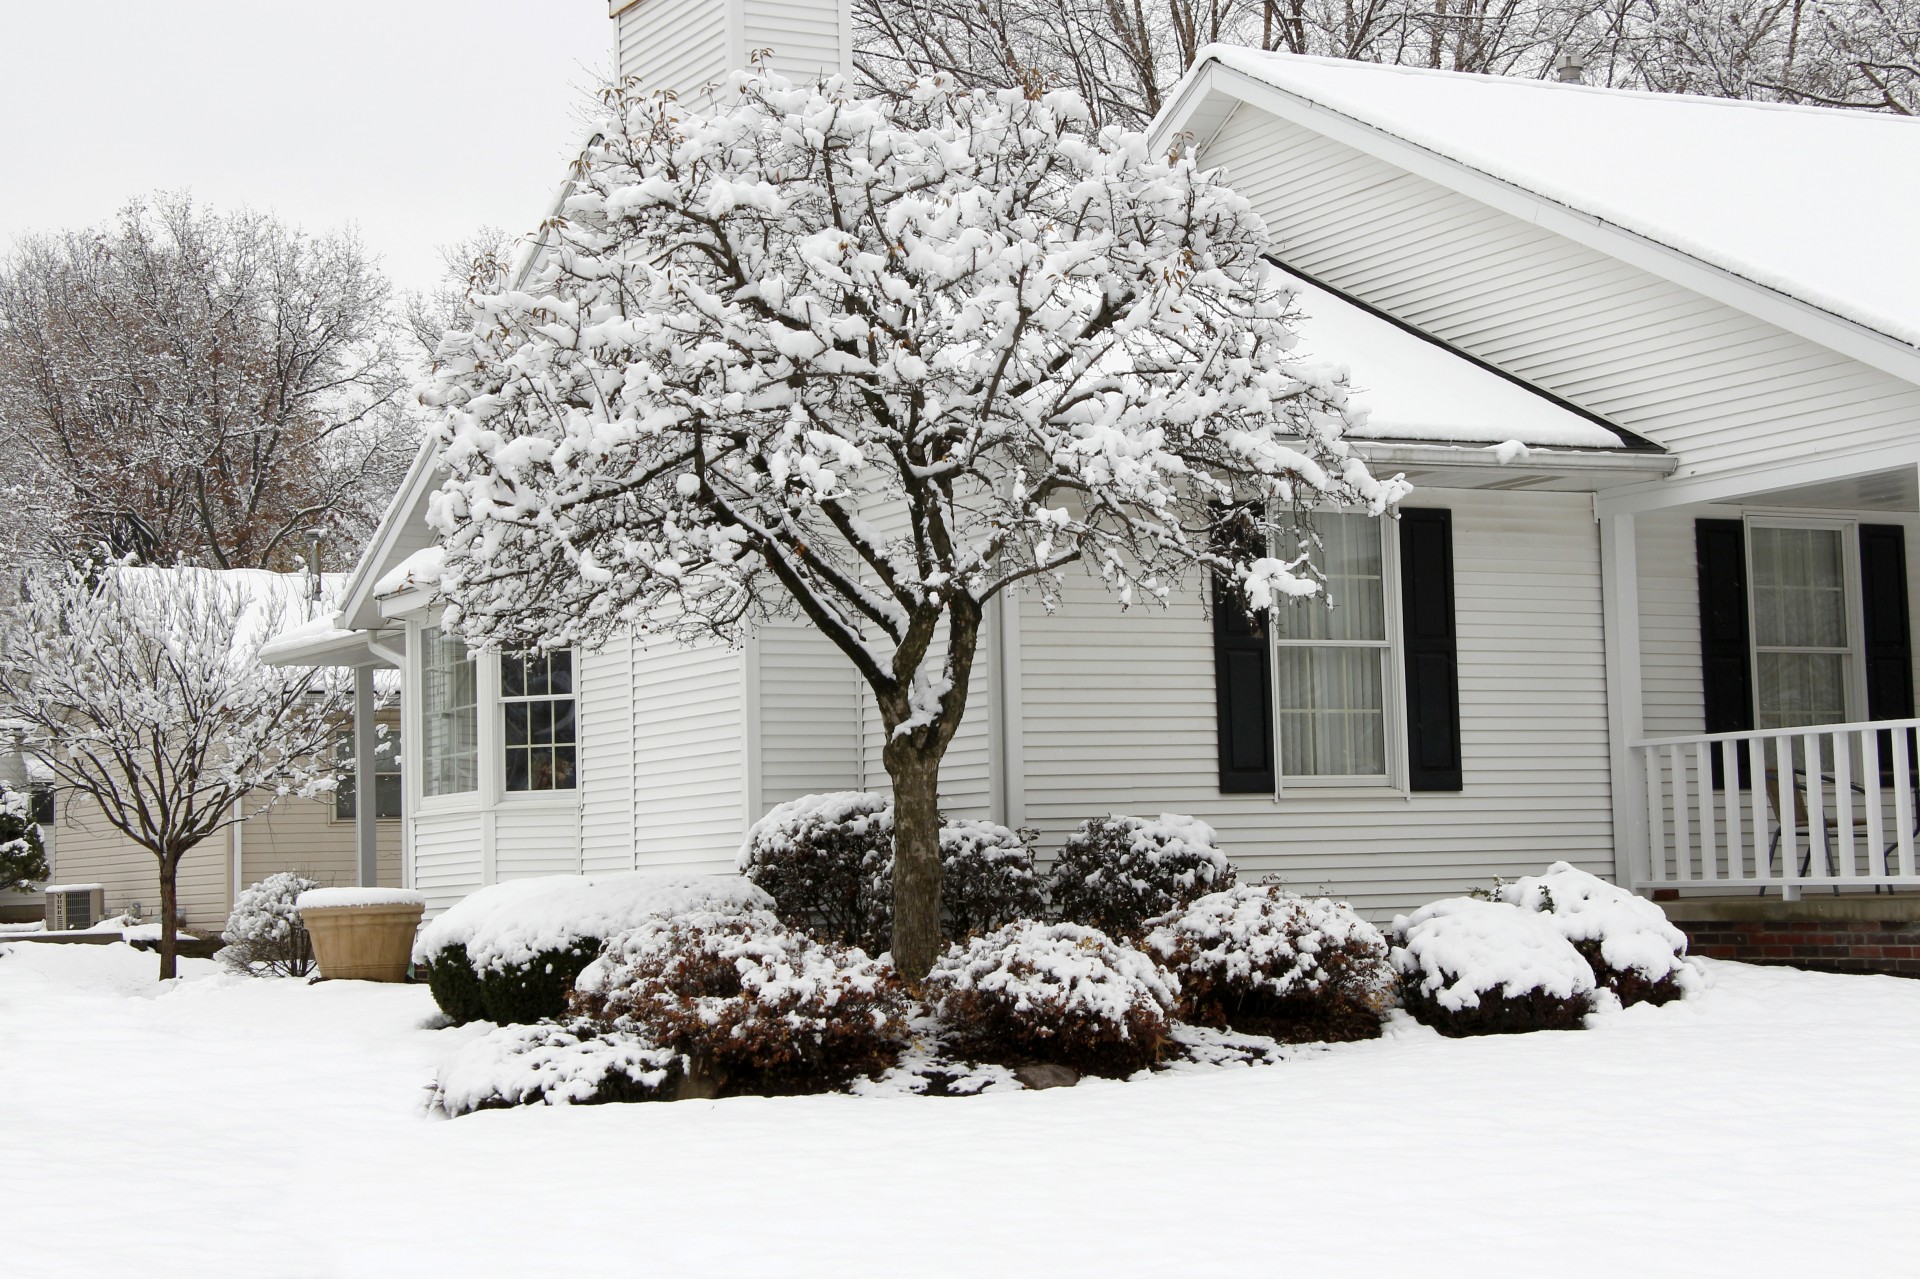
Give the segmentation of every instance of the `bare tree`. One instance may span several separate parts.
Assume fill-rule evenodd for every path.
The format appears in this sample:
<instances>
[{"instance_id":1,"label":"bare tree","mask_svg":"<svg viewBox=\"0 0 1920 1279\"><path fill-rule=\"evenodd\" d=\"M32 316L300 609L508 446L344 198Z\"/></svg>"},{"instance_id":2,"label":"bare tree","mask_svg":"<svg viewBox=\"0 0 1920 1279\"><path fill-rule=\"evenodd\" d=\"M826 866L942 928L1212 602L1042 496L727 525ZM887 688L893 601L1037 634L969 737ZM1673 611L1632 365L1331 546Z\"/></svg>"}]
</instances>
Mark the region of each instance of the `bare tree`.
<instances>
[{"instance_id":1,"label":"bare tree","mask_svg":"<svg viewBox=\"0 0 1920 1279\"><path fill-rule=\"evenodd\" d=\"M161 907L160 976L174 977L177 946L177 870L184 855L224 828L255 814L281 795L317 793L331 782L331 742L351 710L350 686L329 673L269 667L258 660L260 646L287 624L305 591L305 578L257 572L112 567L56 569L28 580L19 603L0 617L0 711L22 725L21 747L44 764L67 801L96 805L108 824L157 858Z\"/></svg>"},{"instance_id":2,"label":"bare tree","mask_svg":"<svg viewBox=\"0 0 1920 1279\"><path fill-rule=\"evenodd\" d=\"M212 214L180 194L129 206L110 227L27 238L0 266L0 437L12 459L7 526L15 556L62 560L102 543L160 564L181 555L217 567L291 566L312 531L350 547L372 527L418 440L402 413L404 378L387 284L373 259L350 233L312 237L263 213Z\"/></svg>"},{"instance_id":3,"label":"bare tree","mask_svg":"<svg viewBox=\"0 0 1920 1279\"><path fill-rule=\"evenodd\" d=\"M403 317L418 354L429 361L446 333L466 322L466 297L475 287L485 287L501 278L513 256L517 240L499 227L481 226L468 235L438 247L442 266L442 278L428 290L409 290L403 300Z\"/></svg>"},{"instance_id":4,"label":"bare tree","mask_svg":"<svg viewBox=\"0 0 1920 1279\"><path fill-rule=\"evenodd\" d=\"M610 92L601 137L585 154L542 263L513 290L474 296L465 330L443 343L432 401L448 476L431 515L446 537L448 622L481 646L531 648L598 643L631 630L734 640L768 618L800 617L850 660L878 706L895 800L894 961L910 980L924 976L939 946L938 769L963 715L986 606L1001 593L1030 588L1051 599L1067 567L1080 564L1128 604L1152 605L1221 574L1257 609L1318 590L1310 563L1268 558L1263 539L1284 517L1325 497L1384 511L1406 486L1375 480L1342 441L1344 386L1291 355L1290 292L1264 260L1264 227L1245 201L1186 159L1151 154L1139 134L1085 137L1086 110L1075 96L973 91L926 82L912 93L879 100L767 77L738 77L725 109L703 115L631 88Z\"/></svg>"}]
</instances>

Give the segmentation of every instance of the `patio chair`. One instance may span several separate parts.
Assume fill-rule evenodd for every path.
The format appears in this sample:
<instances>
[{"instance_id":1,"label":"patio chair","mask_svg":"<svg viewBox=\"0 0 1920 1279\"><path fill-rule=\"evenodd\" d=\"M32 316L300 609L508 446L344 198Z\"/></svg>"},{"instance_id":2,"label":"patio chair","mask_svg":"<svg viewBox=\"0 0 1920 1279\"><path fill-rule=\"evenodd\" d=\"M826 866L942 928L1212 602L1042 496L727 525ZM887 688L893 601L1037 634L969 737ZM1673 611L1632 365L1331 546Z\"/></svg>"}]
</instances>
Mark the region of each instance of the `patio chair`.
<instances>
[{"instance_id":1,"label":"patio chair","mask_svg":"<svg viewBox=\"0 0 1920 1279\"><path fill-rule=\"evenodd\" d=\"M1829 877L1837 877L1836 849L1838 831L1844 819L1858 836L1864 836L1867 829L1864 820L1854 818L1850 804L1845 817L1830 811L1826 812L1819 838ZM1770 869L1778 865L1778 850L1783 838L1781 815L1786 809L1779 771L1769 767L1765 772L1766 792L1774 824L1768 855ZM1807 831L1808 839L1797 874L1804 877L1811 866L1813 837L1803 781L1805 770L1793 769L1792 800L1796 830ZM1891 874L1891 857L1900 844L1897 836L1882 849L1882 874ZM1914 837L1920 841L1920 782L1914 788ZM1866 796L1866 788L1853 783L1849 788L1854 795ZM1877 884L1872 887L1877 895L1884 887ZM1832 891L1839 896L1839 886L1836 882ZM1822 780L1832 780L1830 775L1822 773ZM1762 896L1767 891L1764 886L1759 891Z\"/></svg>"}]
</instances>

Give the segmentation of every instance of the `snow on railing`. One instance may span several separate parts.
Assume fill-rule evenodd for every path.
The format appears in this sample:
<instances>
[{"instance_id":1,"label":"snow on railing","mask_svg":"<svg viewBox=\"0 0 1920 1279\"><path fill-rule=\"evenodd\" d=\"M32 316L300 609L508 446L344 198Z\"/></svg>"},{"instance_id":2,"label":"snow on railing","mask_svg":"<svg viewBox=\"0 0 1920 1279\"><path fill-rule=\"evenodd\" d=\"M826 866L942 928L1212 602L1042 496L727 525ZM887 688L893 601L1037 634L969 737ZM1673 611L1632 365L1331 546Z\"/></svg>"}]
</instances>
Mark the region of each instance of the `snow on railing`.
<instances>
[{"instance_id":1,"label":"snow on railing","mask_svg":"<svg viewBox=\"0 0 1920 1279\"><path fill-rule=\"evenodd\" d=\"M1632 874L1634 888L1779 889L1784 899L1796 900L1805 887L1920 887L1920 870L1916 866L1916 822L1920 822L1920 719L1895 720L1656 738L1632 744L1645 777L1646 831Z\"/></svg>"}]
</instances>

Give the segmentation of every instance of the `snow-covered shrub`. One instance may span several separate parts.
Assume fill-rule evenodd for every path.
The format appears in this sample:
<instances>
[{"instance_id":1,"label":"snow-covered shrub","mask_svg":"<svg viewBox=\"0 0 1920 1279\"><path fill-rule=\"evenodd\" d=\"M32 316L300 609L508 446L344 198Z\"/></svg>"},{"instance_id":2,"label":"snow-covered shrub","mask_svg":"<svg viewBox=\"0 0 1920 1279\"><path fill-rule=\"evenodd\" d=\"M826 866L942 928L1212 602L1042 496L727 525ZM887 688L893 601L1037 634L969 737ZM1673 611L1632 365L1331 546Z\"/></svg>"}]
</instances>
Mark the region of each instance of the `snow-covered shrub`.
<instances>
[{"instance_id":1,"label":"snow-covered shrub","mask_svg":"<svg viewBox=\"0 0 1920 1279\"><path fill-rule=\"evenodd\" d=\"M1068 838L1050 875L1049 892L1055 913L1064 920L1080 923L1120 936L1137 936L1147 920L1181 908L1203 896L1232 887L1237 879L1210 826L1196 818L1162 813L1156 820L1117 815L1089 819Z\"/></svg>"},{"instance_id":2,"label":"snow-covered shrub","mask_svg":"<svg viewBox=\"0 0 1920 1279\"><path fill-rule=\"evenodd\" d=\"M906 1040L907 995L892 969L857 950L818 941L765 911L693 911L647 922L607 943L604 954L580 974L571 1006L577 1015L637 1033L651 1043L686 1055L689 1074L719 1095L776 1095L827 1091L893 1066Z\"/></svg>"},{"instance_id":3,"label":"snow-covered shrub","mask_svg":"<svg viewBox=\"0 0 1920 1279\"><path fill-rule=\"evenodd\" d=\"M682 1055L652 1045L636 1034L578 1019L562 1024L504 1025L462 1045L440 1067L433 1105L450 1115L525 1105L582 1105L669 1099L685 1075Z\"/></svg>"},{"instance_id":4,"label":"snow-covered shrub","mask_svg":"<svg viewBox=\"0 0 1920 1279\"><path fill-rule=\"evenodd\" d=\"M299 916L297 902L302 893L321 887L317 882L292 872L277 873L243 889L237 897L222 934L225 947L218 952L218 959L232 971L259 976L306 976L313 967L311 947Z\"/></svg>"},{"instance_id":5,"label":"snow-covered shrub","mask_svg":"<svg viewBox=\"0 0 1920 1279\"><path fill-rule=\"evenodd\" d=\"M1383 935L1343 903L1301 897L1278 887L1243 885L1201 898L1183 910L1159 919L1145 939L1145 948L1180 979L1182 1020L1295 1042L1352 1040L1378 1037L1382 1014L1393 1003L1396 981Z\"/></svg>"},{"instance_id":6,"label":"snow-covered shrub","mask_svg":"<svg viewBox=\"0 0 1920 1279\"><path fill-rule=\"evenodd\" d=\"M1592 1008L1596 982L1590 965L1545 915L1500 902L1464 897L1436 901L1394 921L1392 959L1402 978L1402 1002L1417 1019L1451 1037L1580 1027Z\"/></svg>"},{"instance_id":7,"label":"snow-covered shrub","mask_svg":"<svg viewBox=\"0 0 1920 1279\"><path fill-rule=\"evenodd\" d=\"M738 859L743 874L771 895L782 920L828 941L881 953L890 946L892 925L893 813L889 800L868 792L837 792L803 797L775 807L750 832ZM1045 909L1045 897L1032 855L1033 832L1020 832L989 822L945 818L938 835L942 864L942 932L948 938L962 938L1018 919L1038 916Z\"/></svg>"},{"instance_id":8,"label":"snow-covered shrub","mask_svg":"<svg viewBox=\"0 0 1920 1279\"><path fill-rule=\"evenodd\" d=\"M46 881L50 873L45 857L38 826L32 819L32 796L30 792L15 789L0 781L0 891L30 891Z\"/></svg>"},{"instance_id":9,"label":"snow-covered shrub","mask_svg":"<svg viewBox=\"0 0 1920 1279\"><path fill-rule=\"evenodd\" d=\"M751 910L770 904L765 894L737 875L665 876L641 871L611 874L546 876L498 883L470 895L423 928L414 946L413 961L426 969L430 989L443 1012L457 1024L480 1019L503 1023L530 1023L563 1016L576 976L598 955L606 940L649 919L690 910Z\"/></svg>"},{"instance_id":10,"label":"snow-covered shrub","mask_svg":"<svg viewBox=\"0 0 1920 1279\"><path fill-rule=\"evenodd\" d=\"M892 856L892 810L886 798L869 792L845 791L804 796L776 806L751 828L738 856L739 872L771 896L776 913L787 923L836 944L855 945L870 942L877 907L876 886L885 886L890 911L890 872Z\"/></svg>"},{"instance_id":11,"label":"snow-covered shrub","mask_svg":"<svg viewBox=\"0 0 1920 1279\"><path fill-rule=\"evenodd\" d=\"M1086 1074L1121 1077L1156 1062L1169 1036L1169 1020L1177 1005L1178 982L1143 953L1094 928L1076 924L1022 920L951 948L934 966L927 980L926 998L936 1013L949 1048L964 1057L1003 1064L1046 1062L1067 1066Z\"/></svg>"},{"instance_id":12,"label":"snow-covered shrub","mask_svg":"<svg viewBox=\"0 0 1920 1279\"><path fill-rule=\"evenodd\" d=\"M1586 959L1599 981L1610 987L1625 1006L1644 1001L1661 1005L1697 987L1698 971L1686 961L1687 938L1656 904L1562 861L1553 864L1546 873L1496 885L1497 899L1525 910L1541 912Z\"/></svg>"}]
</instances>

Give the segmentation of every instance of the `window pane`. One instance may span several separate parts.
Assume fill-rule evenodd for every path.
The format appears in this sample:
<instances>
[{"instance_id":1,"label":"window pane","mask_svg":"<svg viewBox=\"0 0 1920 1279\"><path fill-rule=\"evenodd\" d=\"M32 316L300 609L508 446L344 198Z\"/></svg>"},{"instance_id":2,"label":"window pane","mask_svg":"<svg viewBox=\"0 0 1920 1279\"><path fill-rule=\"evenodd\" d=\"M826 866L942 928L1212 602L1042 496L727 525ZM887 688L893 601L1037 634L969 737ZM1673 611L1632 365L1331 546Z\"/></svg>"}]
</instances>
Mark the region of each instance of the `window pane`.
<instances>
[{"instance_id":1,"label":"window pane","mask_svg":"<svg viewBox=\"0 0 1920 1279\"><path fill-rule=\"evenodd\" d=\"M569 700L553 702L554 718L553 740L557 743L566 744L575 742L575 701Z\"/></svg>"},{"instance_id":2,"label":"window pane","mask_svg":"<svg viewBox=\"0 0 1920 1279\"><path fill-rule=\"evenodd\" d=\"M503 697L515 697L523 695L526 690L526 658L508 655L501 658L501 691Z\"/></svg>"},{"instance_id":3,"label":"window pane","mask_svg":"<svg viewBox=\"0 0 1920 1279\"><path fill-rule=\"evenodd\" d=\"M1303 647L1283 646L1277 649L1276 675L1280 702L1279 735L1282 768L1285 776L1383 776L1386 770L1382 678L1383 650L1370 648Z\"/></svg>"},{"instance_id":4,"label":"window pane","mask_svg":"<svg viewBox=\"0 0 1920 1279\"><path fill-rule=\"evenodd\" d=\"M1313 522L1322 542L1316 549L1302 535L1283 535L1280 548L1283 558L1295 558L1304 548L1326 578L1325 597L1309 597L1281 609L1276 617L1280 637L1299 640L1380 640L1385 638L1384 573L1380 522L1364 514L1319 514Z\"/></svg>"},{"instance_id":5,"label":"window pane","mask_svg":"<svg viewBox=\"0 0 1920 1279\"><path fill-rule=\"evenodd\" d=\"M1822 653L1758 653L1760 728L1765 729L1845 722L1846 718L1845 655Z\"/></svg>"},{"instance_id":6,"label":"window pane","mask_svg":"<svg viewBox=\"0 0 1920 1279\"><path fill-rule=\"evenodd\" d=\"M563 650L551 654L549 658L550 670L550 692L555 695L567 695L573 693L571 651Z\"/></svg>"},{"instance_id":7,"label":"window pane","mask_svg":"<svg viewBox=\"0 0 1920 1279\"><path fill-rule=\"evenodd\" d=\"M508 703L504 708L505 718L505 742L509 747L528 744L529 738L528 713L528 703Z\"/></svg>"},{"instance_id":8,"label":"window pane","mask_svg":"<svg viewBox=\"0 0 1920 1279\"><path fill-rule=\"evenodd\" d=\"M1752 528L1755 641L1760 646L1840 648L1848 645L1843 544L1838 529Z\"/></svg>"},{"instance_id":9,"label":"window pane","mask_svg":"<svg viewBox=\"0 0 1920 1279\"><path fill-rule=\"evenodd\" d=\"M477 790L478 723L476 662L459 639L446 636L437 628L425 628L422 633L422 657L423 793L430 796Z\"/></svg>"},{"instance_id":10,"label":"window pane","mask_svg":"<svg viewBox=\"0 0 1920 1279\"><path fill-rule=\"evenodd\" d=\"M526 791L529 787L529 776L528 753L524 748L506 750L505 758L506 790L511 791Z\"/></svg>"}]
</instances>

